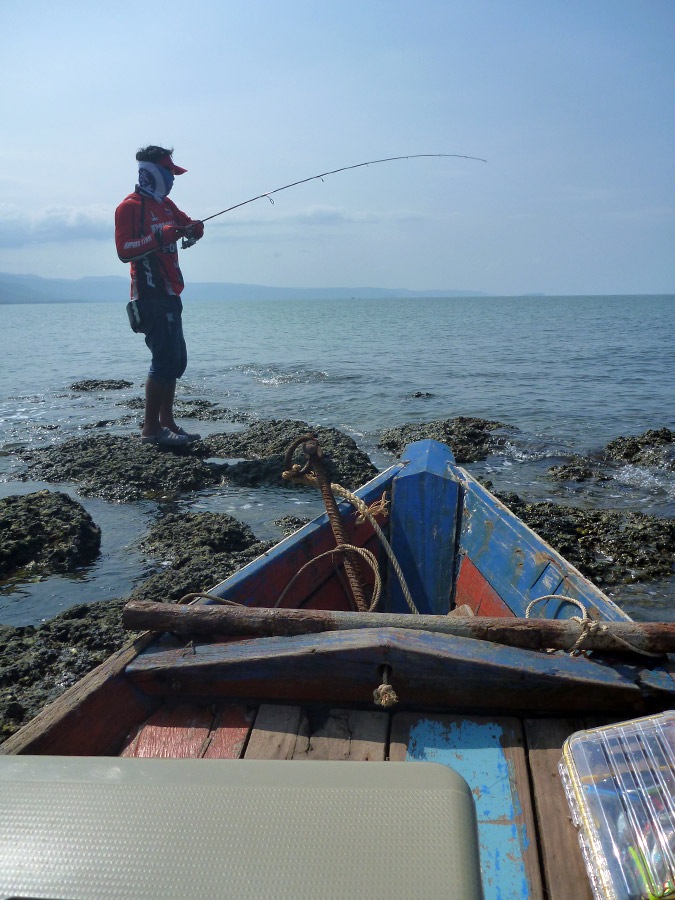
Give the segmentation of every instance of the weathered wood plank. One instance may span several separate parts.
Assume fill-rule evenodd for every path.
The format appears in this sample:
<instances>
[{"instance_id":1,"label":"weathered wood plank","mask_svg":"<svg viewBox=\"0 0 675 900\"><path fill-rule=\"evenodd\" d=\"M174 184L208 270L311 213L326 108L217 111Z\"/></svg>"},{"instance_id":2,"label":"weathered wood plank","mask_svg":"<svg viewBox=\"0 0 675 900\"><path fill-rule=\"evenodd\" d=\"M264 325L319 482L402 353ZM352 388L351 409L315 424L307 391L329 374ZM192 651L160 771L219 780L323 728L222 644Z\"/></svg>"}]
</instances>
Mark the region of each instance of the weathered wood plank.
<instances>
[{"instance_id":1,"label":"weathered wood plank","mask_svg":"<svg viewBox=\"0 0 675 900\"><path fill-rule=\"evenodd\" d=\"M468 557L493 588L508 604L514 615L523 616L530 601L549 593L558 593L561 598L538 605L536 614L548 619L567 618L578 614L578 607L564 602L563 594L568 594L581 600L589 611L599 611L600 617L607 620L620 621L630 618L624 612L503 504L471 477L467 475L460 545L460 552Z\"/></svg>"},{"instance_id":2,"label":"weathered wood plank","mask_svg":"<svg viewBox=\"0 0 675 900\"><path fill-rule=\"evenodd\" d=\"M541 899L543 895L522 730L518 720L504 717L486 717L400 713L393 716L389 759L393 761L426 761L442 763L457 771L467 782L474 795L478 824L482 879L485 900Z\"/></svg>"},{"instance_id":3,"label":"weathered wood plank","mask_svg":"<svg viewBox=\"0 0 675 900\"><path fill-rule=\"evenodd\" d=\"M524 726L528 751L528 758L533 786L533 798L536 815L544 877L548 900L568 900L573 897L577 900L589 900L593 897L578 841L577 831L572 824L568 805L557 767L562 754L562 744L570 734L585 727L582 719L525 719Z\"/></svg>"},{"instance_id":4,"label":"weathered wood plank","mask_svg":"<svg viewBox=\"0 0 675 900\"><path fill-rule=\"evenodd\" d=\"M208 739L207 745L203 753L203 758L225 758L232 759L241 757L247 740L251 731L255 714L255 709L239 704L228 704L218 708Z\"/></svg>"},{"instance_id":5,"label":"weathered wood plank","mask_svg":"<svg viewBox=\"0 0 675 900\"><path fill-rule=\"evenodd\" d=\"M244 755L244 759L292 759L303 714L301 707L269 704L261 704L258 710L250 737Z\"/></svg>"},{"instance_id":6,"label":"weathered wood plank","mask_svg":"<svg viewBox=\"0 0 675 900\"><path fill-rule=\"evenodd\" d=\"M195 644L193 653L152 647L127 668L127 674L147 691L171 695L181 692L200 697L225 697L339 704L372 702L372 692L380 683L382 665L391 668L391 682L402 703L419 708L434 706L444 708L533 712L624 711L628 714L644 710L644 699L631 671L616 670L581 657L543 654L474 640L399 629L366 629L346 632L328 632L318 635L263 638L219 644Z\"/></svg>"},{"instance_id":7,"label":"weathered wood plank","mask_svg":"<svg viewBox=\"0 0 675 900\"><path fill-rule=\"evenodd\" d=\"M212 710L205 707L187 703L165 705L139 727L126 743L119 755L124 757L191 758L200 758L208 739L214 716Z\"/></svg>"},{"instance_id":8,"label":"weathered wood plank","mask_svg":"<svg viewBox=\"0 0 675 900\"><path fill-rule=\"evenodd\" d=\"M628 622L589 623L588 630L578 621L531 618L443 615L414 615L397 613L357 612L329 610L260 608L232 606L167 604L144 601L130 601L123 611L123 624L130 629L148 628L185 636L202 635L252 636L256 637L281 636L374 628L397 628L463 637L533 650L561 649L567 651L580 649L610 652L614 655L637 652L664 653L675 652L675 622Z\"/></svg>"},{"instance_id":9,"label":"weathered wood plank","mask_svg":"<svg viewBox=\"0 0 675 900\"><path fill-rule=\"evenodd\" d=\"M296 760L330 760L383 761L386 755L389 725L389 717L387 713L372 711L331 709L328 714L317 717L305 714L302 719L297 740L292 758Z\"/></svg>"},{"instance_id":10,"label":"weathered wood plank","mask_svg":"<svg viewBox=\"0 0 675 900\"><path fill-rule=\"evenodd\" d=\"M389 723L389 714L375 711L330 709L308 711L298 706L289 706L262 704L258 711L245 753L245 759L264 759L382 761L386 758Z\"/></svg>"},{"instance_id":11,"label":"weathered wood plank","mask_svg":"<svg viewBox=\"0 0 675 900\"><path fill-rule=\"evenodd\" d=\"M418 611L423 614L447 614L455 576L456 554L456 532L460 499L459 480L447 464L454 462L454 456L447 446L431 440L422 440L408 446L402 460L407 464L393 479L390 527L390 541L393 552L405 575L406 582ZM398 579L390 564L387 581L387 611L407 613L408 607Z\"/></svg>"},{"instance_id":12,"label":"weathered wood plank","mask_svg":"<svg viewBox=\"0 0 675 900\"><path fill-rule=\"evenodd\" d=\"M96 755L115 754L132 726L144 720L158 705L158 698L150 698L125 679L123 672L126 666L154 638L154 634L145 634L119 650L69 689L5 742L0 748L0 754L21 754L26 753L72 755Z\"/></svg>"}]
</instances>

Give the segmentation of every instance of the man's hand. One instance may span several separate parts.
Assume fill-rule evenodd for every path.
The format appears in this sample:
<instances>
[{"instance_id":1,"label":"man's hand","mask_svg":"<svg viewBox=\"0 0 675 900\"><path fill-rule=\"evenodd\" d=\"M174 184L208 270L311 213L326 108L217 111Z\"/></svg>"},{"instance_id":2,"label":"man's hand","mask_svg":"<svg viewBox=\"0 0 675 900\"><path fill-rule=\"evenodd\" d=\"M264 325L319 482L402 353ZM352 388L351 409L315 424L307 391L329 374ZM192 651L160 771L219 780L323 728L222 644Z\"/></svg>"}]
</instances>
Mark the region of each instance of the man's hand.
<instances>
[{"instance_id":1,"label":"man's hand","mask_svg":"<svg viewBox=\"0 0 675 900\"><path fill-rule=\"evenodd\" d=\"M184 236L181 245L182 249L186 249L194 245L197 241L203 237L204 231L204 222L197 220L195 220L188 225L184 230Z\"/></svg>"},{"instance_id":2,"label":"man's hand","mask_svg":"<svg viewBox=\"0 0 675 900\"><path fill-rule=\"evenodd\" d=\"M158 236L162 247L172 243L176 243L181 236L185 233L183 228L173 225L164 225L159 232Z\"/></svg>"}]
</instances>

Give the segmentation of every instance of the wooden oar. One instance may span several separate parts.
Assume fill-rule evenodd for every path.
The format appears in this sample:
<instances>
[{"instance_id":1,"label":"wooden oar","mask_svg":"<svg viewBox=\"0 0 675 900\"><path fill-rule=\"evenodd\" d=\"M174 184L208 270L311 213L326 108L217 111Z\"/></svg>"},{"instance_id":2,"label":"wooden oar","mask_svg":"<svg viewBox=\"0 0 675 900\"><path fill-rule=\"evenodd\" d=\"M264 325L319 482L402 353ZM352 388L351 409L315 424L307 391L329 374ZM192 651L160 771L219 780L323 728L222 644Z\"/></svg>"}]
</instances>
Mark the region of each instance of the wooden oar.
<instances>
[{"instance_id":1,"label":"wooden oar","mask_svg":"<svg viewBox=\"0 0 675 900\"><path fill-rule=\"evenodd\" d=\"M180 605L138 601L130 601L123 610L124 627L131 630L166 631L181 635L258 637L285 636L332 631L371 628L398 628L420 630L492 642L532 650L560 649L568 651L580 649L612 653L636 652L656 655L675 652L675 622L603 622L564 620L455 616L418 615L265 608L222 605Z\"/></svg>"}]
</instances>

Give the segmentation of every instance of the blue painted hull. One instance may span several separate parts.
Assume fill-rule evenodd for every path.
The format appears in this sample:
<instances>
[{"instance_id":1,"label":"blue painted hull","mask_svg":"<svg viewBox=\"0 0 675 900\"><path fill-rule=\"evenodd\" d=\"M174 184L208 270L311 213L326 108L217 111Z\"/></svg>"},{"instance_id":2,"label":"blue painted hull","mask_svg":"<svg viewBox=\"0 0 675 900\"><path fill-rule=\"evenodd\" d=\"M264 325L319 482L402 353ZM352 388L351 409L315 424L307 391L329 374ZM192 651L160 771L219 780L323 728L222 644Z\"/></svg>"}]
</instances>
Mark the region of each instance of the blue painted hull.
<instances>
[{"instance_id":1,"label":"blue painted hull","mask_svg":"<svg viewBox=\"0 0 675 900\"><path fill-rule=\"evenodd\" d=\"M567 620L584 612L596 622L631 622L613 602L456 463L448 448L431 440L410 445L402 459L357 492L387 536L392 556L387 555L370 521L360 519L350 503L339 504L348 543L375 555L383 587L374 618L382 611L398 624L325 631L314 626L320 609L337 620L355 606L328 516L319 517L209 592L197 607L171 607L172 613L189 620L192 612L216 613L228 601L273 620L273 607L312 611L300 631L226 635L143 625L162 634L149 633L100 666L6 743L1 752L13 753L276 759L315 758L438 762L457 770L470 786L476 808L484 900L591 898L556 767L564 737L594 716L623 719L675 706L675 681L660 660L622 662L528 649L434 631L431 627L409 628L409 603L391 558L395 560L417 611L437 623L458 607L488 621L524 618L531 608L539 618ZM369 598L379 579L363 569L364 592ZM392 708L374 705L393 692L398 696ZM145 604L163 615L164 604Z\"/></svg>"},{"instance_id":2,"label":"blue painted hull","mask_svg":"<svg viewBox=\"0 0 675 900\"><path fill-rule=\"evenodd\" d=\"M579 602L593 618L608 621L624 621L630 618L603 593L462 468L458 467L448 446L427 439L410 445L400 461L356 492L369 505L386 493L390 499L390 514L382 523L388 527L390 544L403 572L419 613L445 615L455 606L469 604L477 615L525 616L528 606L542 596L557 597L537 605L536 617L564 619L580 615ZM275 606L284 588L302 567L336 544L325 514L274 547L271 551L212 589L210 594L250 606ZM350 608L348 598L339 603L328 591L332 607L322 601L321 593L335 576L335 565L330 561L302 582L283 605L313 608ZM344 500L340 507L353 543L377 549L377 541L367 524L356 525L356 513ZM399 582L390 568L387 573L384 603L377 608L389 612L409 612Z\"/></svg>"}]
</instances>

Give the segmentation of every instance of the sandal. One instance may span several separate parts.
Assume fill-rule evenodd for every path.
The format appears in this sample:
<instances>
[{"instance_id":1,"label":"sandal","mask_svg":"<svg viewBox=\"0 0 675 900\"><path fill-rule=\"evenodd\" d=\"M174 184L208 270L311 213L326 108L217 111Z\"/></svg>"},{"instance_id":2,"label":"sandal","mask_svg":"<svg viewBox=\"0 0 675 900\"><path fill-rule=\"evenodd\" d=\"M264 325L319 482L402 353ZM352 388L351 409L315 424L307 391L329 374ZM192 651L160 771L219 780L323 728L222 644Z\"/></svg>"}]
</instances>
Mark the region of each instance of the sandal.
<instances>
[{"instance_id":1,"label":"sandal","mask_svg":"<svg viewBox=\"0 0 675 900\"><path fill-rule=\"evenodd\" d=\"M180 447L185 446L190 442L188 437L185 433L181 434L175 433L167 428L163 428L160 434L148 436L141 436L141 444L155 444L159 446L167 446Z\"/></svg>"},{"instance_id":2,"label":"sandal","mask_svg":"<svg viewBox=\"0 0 675 900\"><path fill-rule=\"evenodd\" d=\"M185 431L182 427L178 427L178 429L174 433L180 436L187 438L187 442L190 443L195 442L201 440L201 435L197 433L189 433Z\"/></svg>"}]
</instances>

